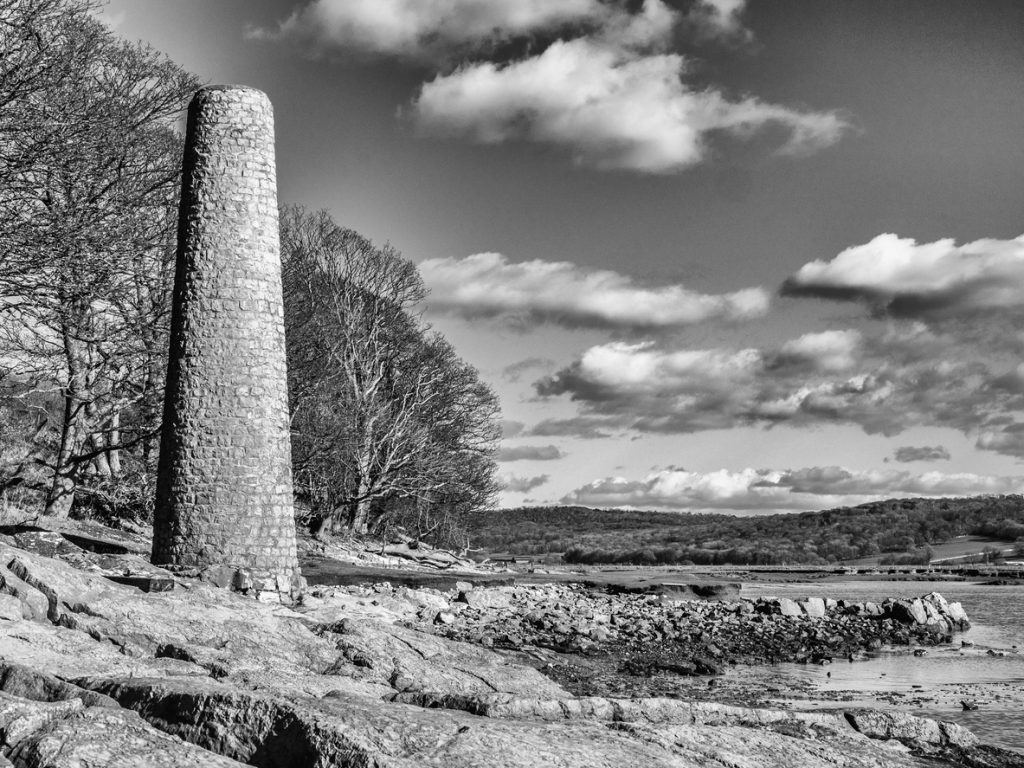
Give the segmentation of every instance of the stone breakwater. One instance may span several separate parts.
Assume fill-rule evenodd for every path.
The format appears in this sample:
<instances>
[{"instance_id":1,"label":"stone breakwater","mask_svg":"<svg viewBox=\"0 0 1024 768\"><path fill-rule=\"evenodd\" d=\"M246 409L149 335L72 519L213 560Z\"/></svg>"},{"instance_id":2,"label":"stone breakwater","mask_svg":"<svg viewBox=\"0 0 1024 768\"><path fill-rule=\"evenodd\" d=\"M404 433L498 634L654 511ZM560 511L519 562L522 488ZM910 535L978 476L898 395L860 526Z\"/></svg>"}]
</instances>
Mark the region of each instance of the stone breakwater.
<instances>
[{"instance_id":1,"label":"stone breakwater","mask_svg":"<svg viewBox=\"0 0 1024 768\"><path fill-rule=\"evenodd\" d=\"M852 658L886 645L929 646L952 641L952 633L970 628L968 617L959 603L949 603L937 592L913 600L893 599L880 603L811 599L764 598L713 602L664 600L658 596L601 594L573 584L462 589L444 610L423 609L419 621L432 623L435 634L488 647L515 649L533 646L566 653L621 656L624 672L635 674L666 672L681 674L718 674L725 664L789 662L826 664L836 658Z\"/></svg>"}]
</instances>

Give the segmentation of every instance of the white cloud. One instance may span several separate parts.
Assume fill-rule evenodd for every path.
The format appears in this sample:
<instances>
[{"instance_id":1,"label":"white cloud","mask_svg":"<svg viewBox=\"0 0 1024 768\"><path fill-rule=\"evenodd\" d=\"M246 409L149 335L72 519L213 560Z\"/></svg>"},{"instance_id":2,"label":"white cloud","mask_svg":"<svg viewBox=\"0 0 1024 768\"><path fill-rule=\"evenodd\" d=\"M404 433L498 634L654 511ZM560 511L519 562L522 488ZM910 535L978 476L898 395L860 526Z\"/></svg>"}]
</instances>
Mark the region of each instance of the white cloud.
<instances>
[{"instance_id":1,"label":"white cloud","mask_svg":"<svg viewBox=\"0 0 1024 768\"><path fill-rule=\"evenodd\" d=\"M434 259L421 262L417 267L431 291L429 303L432 309L470 317L511 317L526 323L550 323L573 327L648 329L679 327L711 319L743 320L763 315L769 307L769 295L761 288L751 288L724 295L709 295L692 291L679 284L648 287L639 284L631 277L609 270L588 270L568 262L533 261L513 263L498 253L481 253L461 259Z\"/></svg>"},{"instance_id":2,"label":"white cloud","mask_svg":"<svg viewBox=\"0 0 1024 768\"><path fill-rule=\"evenodd\" d=\"M859 471L838 467L813 467L795 470L746 469L735 471L725 469L704 473L675 469L653 471L642 479L633 481L620 477L609 477L593 481L573 491L561 500L566 503L605 507L625 506L700 511L800 511L855 504L897 496L928 496L932 497L1014 493L1024 491L1024 479L963 473L949 474L930 472L918 475L900 470Z\"/></svg>"},{"instance_id":3,"label":"white cloud","mask_svg":"<svg viewBox=\"0 0 1024 768\"><path fill-rule=\"evenodd\" d=\"M249 37L269 39L291 39L313 44L317 49L356 50L405 58L442 58L474 51L487 44L515 38L562 32L588 33L601 40L630 48L650 48L666 46L675 27L684 20L703 38L745 38L740 18L747 0L698 0L684 17L660 0L648 0L633 14L626 9L626 2L603 2L599 0L403 0L313 0L271 29L249 28Z\"/></svg>"},{"instance_id":4,"label":"white cloud","mask_svg":"<svg viewBox=\"0 0 1024 768\"><path fill-rule=\"evenodd\" d=\"M661 0L646 0L638 12L634 14L627 13L620 8L608 15L602 28L595 31L592 38L604 44L626 49L643 50L663 50L670 43L673 30L680 19L680 15Z\"/></svg>"},{"instance_id":5,"label":"white cloud","mask_svg":"<svg viewBox=\"0 0 1024 768\"><path fill-rule=\"evenodd\" d=\"M774 361L774 365L784 365L804 367L826 372L839 372L851 369L857 364L862 338L859 331L852 329L832 330L816 333L809 333L784 343Z\"/></svg>"},{"instance_id":6,"label":"white cloud","mask_svg":"<svg viewBox=\"0 0 1024 768\"><path fill-rule=\"evenodd\" d=\"M487 145L519 139L568 149L577 163L602 169L620 169L650 173L676 173L706 159L708 137L716 131L747 140L768 126L782 127L788 136L779 151L785 154L809 153L837 142L849 125L834 112L803 112L749 97L733 101L714 88L692 89L680 79L685 67L683 56L671 53L646 55L628 47L591 37L557 41L539 55L504 65L487 62L472 63L424 84L413 103L413 117L420 130L435 134L464 136Z\"/></svg>"},{"instance_id":7,"label":"white cloud","mask_svg":"<svg viewBox=\"0 0 1024 768\"><path fill-rule=\"evenodd\" d=\"M313 0L271 29L249 28L248 37L297 41L312 53L358 51L438 65L463 62L454 72L447 69L422 85L408 112L423 134L463 136L485 145L520 140L558 147L569 152L579 165L651 173L674 173L706 160L711 137L720 134L747 141L757 135L784 136L775 151L792 156L815 151L838 141L850 125L835 112L802 110L766 103L752 96L732 99L713 86L693 87L684 82L688 61L670 50L677 36L740 42L750 37L740 21L746 0L695 0L683 14L662 0L645 0L639 4L617 0ZM498 64L499 44L528 41L532 56Z\"/></svg>"},{"instance_id":8,"label":"white cloud","mask_svg":"<svg viewBox=\"0 0 1024 768\"><path fill-rule=\"evenodd\" d=\"M358 50L407 58L442 58L456 51L475 48L482 43L541 32L579 23L600 23L612 15L612 9L598 0L444 0L314 0L282 22L276 30L250 30L252 37L295 39L312 43L319 48Z\"/></svg>"},{"instance_id":9,"label":"white cloud","mask_svg":"<svg viewBox=\"0 0 1024 768\"><path fill-rule=\"evenodd\" d=\"M761 355L756 349L746 349L735 352L721 349L668 351L657 349L652 342L633 343L612 342L588 348L569 372L563 371L563 375L587 384L595 394L605 392L617 397L652 394L661 395L668 393L679 395L693 394L718 389L723 385L736 386L755 375L761 366ZM551 382L551 388L557 390L560 386L556 380Z\"/></svg>"},{"instance_id":10,"label":"white cloud","mask_svg":"<svg viewBox=\"0 0 1024 768\"><path fill-rule=\"evenodd\" d=\"M804 265L783 285L783 294L861 301L896 315L942 318L983 310L1021 309L1024 305L1024 235L1008 240L986 238L959 245L951 238L920 244L911 238L901 238L894 234L881 234L865 244L847 248L830 261L817 260Z\"/></svg>"},{"instance_id":11,"label":"white cloud","mask_svg":"<svg viewBox=\"0 0 1024 768\"><path fill-rule=\"evenodd\" d=\"M869 434L895 435L913 426L945 427L975 435L983 425L989 434L979 441L979 447L1013 455L1024 454L1024 440L992 429L1024 410L1024 381L1017 371L985 359L987 354L966 344L936 349L941 336L925 335L922 349L912 348L918 333L885 332L866 337L854 330L808 333L772 349L668 348L669 341L632 343L618 341L593 346L568 365L533 384L539 397L567 396L578 404L577 418L566 420L567 429L583 423L591 435L626 430L675 434L758 424L804 426L853 423Z\"/></svg>"}]
</instances>

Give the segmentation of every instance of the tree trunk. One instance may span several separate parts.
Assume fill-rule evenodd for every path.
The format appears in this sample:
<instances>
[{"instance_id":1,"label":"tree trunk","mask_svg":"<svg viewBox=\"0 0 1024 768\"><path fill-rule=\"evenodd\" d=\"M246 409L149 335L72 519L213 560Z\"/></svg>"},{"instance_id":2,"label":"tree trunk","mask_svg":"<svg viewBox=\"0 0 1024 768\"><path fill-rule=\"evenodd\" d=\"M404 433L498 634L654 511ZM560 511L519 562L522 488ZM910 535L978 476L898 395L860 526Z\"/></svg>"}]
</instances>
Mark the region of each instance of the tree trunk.
<instances>
[{"instance_id":1,"label":"tree trunk","mask_svg":"<svg viewBox=\"0 0 1024 768\"><path fill-rule=\"evenodd\" d=\"M332 513L322 518L314 524L311 532L314 538L319 541L327 541L333 528L334 513Z\"/></svg>"},{"instance_id":2,"label":"tree trunk","mask_svg":"<svg viewBox=\"0 0 1024 768\"><path fill-rule=\"evenodd\" d=\"M362 499L352 503L350 508L349 527L354 534L362 535L366 535L368 531L368 519L370 508L370 500L366 499Z\"/></svg>"},{"instance_id":3,"label":"tree trunk","mask_svg":"<svg viewBox=\"0 0 1024 768\"><path fill-rule=\"evenodd\" d=\"M120 412L116 410L110 419L106 441L107 450L106 455L107 462L111 476L115 478L119 477L121 473L120 434L119 428L120 424Z\"/></svg>"},{"instance_id":4,"label":"tree trunk","mask_svg":"<svg viewBox=\"0 0 1024 768\"><path fill-rule=\"evenodd\" d=\"M84 412L79 406L75 397L68 393L65 397L64 417L52 481L47 495L43 514L63 519L68 517L73 503L77 484L77 466L72 460L80 443L83 431L81 421Z\"/></svg>"},{"instance_id":5,"label":"tree trunk","mask_svg":"<svg viewBox=\"0 0 1024 768\"><path fill-rule=\"evenodd\" d=\"M100 477L109 478L112 474L104 441L104 436L100 433L93 432L89 441L92 451L97 452L92 461L92 468L94 473Z\"/></svg>"},{"instance_id":6,"label":"tree trunk","mask_svg":"<svg viewBox=\"0 0 1024 768\"><path fill-rule=\"evenodd\" d=\"M90 435L87 427L89 398L85 396L88 389L86 357L70 326L65 324L62 329L65 361L67 368L67 384L64 390L64 406L60 442L58 448L51 485L45 503L44 514L67 519L73 504L77 485L78 465L74 458Z\"/></svg>"}]
</instances>

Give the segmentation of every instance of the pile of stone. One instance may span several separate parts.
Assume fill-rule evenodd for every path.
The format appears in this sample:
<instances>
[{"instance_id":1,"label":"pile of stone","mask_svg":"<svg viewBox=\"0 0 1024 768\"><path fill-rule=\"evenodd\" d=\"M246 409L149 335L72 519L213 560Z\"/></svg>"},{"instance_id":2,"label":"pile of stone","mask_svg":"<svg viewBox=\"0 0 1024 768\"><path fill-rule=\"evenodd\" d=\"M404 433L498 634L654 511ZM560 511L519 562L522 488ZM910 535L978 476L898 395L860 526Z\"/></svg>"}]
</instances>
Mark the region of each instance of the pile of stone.
<instances>
[{"instance_id":1,"label":"pile of stone","mask_svg":"<svg viewBox=\"0 0 1024 768\"><path fill-rule=\"evenodd\" d=\"M578 585L524 585L520 586L461 590L446 610L420 616L440 635L485 646L516 649L535 645L565 653L622 655L636 673L649 673L652 668L687 674L714 674L726 663L803 662L825 663L837 657L848 658L888 645L931 645L952 641L952 632L968 629L970 621L959 603L949 603L937 592L913 600L895 599L879 603L810 599L766 598L711 602L665 600L655 595L614 595L590 591Z\"/></svg>"}]
</instances>

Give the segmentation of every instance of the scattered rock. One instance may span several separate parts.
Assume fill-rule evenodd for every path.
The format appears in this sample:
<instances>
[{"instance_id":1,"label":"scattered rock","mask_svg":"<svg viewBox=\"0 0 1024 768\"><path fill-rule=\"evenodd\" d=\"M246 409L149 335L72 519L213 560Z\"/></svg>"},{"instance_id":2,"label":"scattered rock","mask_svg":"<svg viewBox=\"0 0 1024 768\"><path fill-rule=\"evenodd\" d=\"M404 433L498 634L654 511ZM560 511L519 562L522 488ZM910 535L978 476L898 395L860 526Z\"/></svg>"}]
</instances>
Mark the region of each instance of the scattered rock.
<instances>
[{"instance_id":1,"label":"scattered rock","mask_svg":"<svg viewBox=\"0 0 1024 768\"><path fill-rule=\"evenodd\" d=\"M952 619L952 607L937 593L912 601L892 602L884 606L813 599L766 598L755 600L674 602L655 594L610 592L577 584L549 584L475 589L458 597L443 613L430 616L432 631L457 640L513 650L528 645L569 653L607 653L623 657L629 674L643 676L651 670L682 674L718 674L725 663L795 662L825 664L837 657L852 657L888 644L928 646L948 641L951 624L970 626L965 620Z\"/></svg>"},{"instance_id":2,"label":"scattered rock","mask_svg":"<svg viewBox=\"0 0 1024 768\"><path fill-rule=\"evenodd\" d=\"M795 617L803 615L803 611L800 605L795 601L788 598L779 598L774 602L774 606L777 606L779 614L783 616Z\"/></svg>"}]
</instances>

